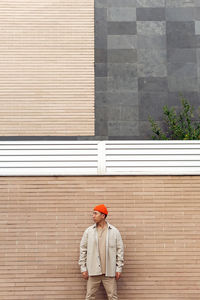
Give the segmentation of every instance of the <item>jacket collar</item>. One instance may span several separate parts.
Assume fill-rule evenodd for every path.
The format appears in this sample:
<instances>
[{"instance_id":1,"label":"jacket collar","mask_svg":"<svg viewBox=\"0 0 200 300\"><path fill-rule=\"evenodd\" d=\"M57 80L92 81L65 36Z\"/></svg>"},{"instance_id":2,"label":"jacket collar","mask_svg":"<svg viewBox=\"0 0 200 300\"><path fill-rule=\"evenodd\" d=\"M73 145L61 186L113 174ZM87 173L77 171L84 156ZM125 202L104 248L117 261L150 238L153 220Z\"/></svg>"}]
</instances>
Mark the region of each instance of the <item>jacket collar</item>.
<instances>
[{"instance_id":1,"label":"jacket collar","mask_svg":"<svg viewBox=\"0 0 200 300\"><path fill-rule=\"evenodd\" d=\"M108 228L108 229L112 229L112 225L110 224L106 221ZM97 226L95 223L92 228L95 229Z\"/></svg>"}]
</instances>

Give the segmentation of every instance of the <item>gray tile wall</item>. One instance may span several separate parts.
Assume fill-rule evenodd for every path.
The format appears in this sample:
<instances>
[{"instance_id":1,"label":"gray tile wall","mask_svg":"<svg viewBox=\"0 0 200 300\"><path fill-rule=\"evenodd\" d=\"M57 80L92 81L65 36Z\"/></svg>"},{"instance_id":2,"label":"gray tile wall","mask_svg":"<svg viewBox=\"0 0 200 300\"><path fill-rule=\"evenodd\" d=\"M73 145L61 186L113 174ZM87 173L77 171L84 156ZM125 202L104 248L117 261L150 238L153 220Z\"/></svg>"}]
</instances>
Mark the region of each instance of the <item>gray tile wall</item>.
<instances>
[{"instance_id":1,"label":"gray tile wall","mask_svg":"<svg viewBox=\"0 0 200 300\"><path fill-rule=\"evenodd\" d=\"M179 93L183 93L194 107L199 107L200 101L200 0L95 0L95 6L95 129L95 136L87 137L27 137L27 139L72 139L76 140L93 139L151 139L152 135L148 119L149 114L160 122L162 117L162 109L165 104L176 106L180 106ZM19 137L0 137L0 139L22 139Z\"/></svg>"},{"instance_id":2,"label":"gray tile wall","mask_svg":"<svg viewBox=\"0 0 200 300\"><path fill-rule=\"evenodd\" d=\"M179 94L180 92L197 108L200 104L200 0L95 0L95 36L96 44L95 48L96 84L96 136L111 139L151 139L152 135L148 119L149 114L159 121L162 119L162 109L165 104L176 106L180 106Z\"/></svg>"}]
</instances>

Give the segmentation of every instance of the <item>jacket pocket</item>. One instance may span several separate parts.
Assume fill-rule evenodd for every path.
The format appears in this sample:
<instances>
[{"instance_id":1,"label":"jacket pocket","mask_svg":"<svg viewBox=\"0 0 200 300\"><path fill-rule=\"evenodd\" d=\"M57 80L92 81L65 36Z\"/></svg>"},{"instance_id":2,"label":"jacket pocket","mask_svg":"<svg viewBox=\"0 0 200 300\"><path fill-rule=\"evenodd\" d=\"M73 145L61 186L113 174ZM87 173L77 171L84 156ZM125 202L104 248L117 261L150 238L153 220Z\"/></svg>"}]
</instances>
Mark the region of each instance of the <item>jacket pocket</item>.
<instances>
[{"instance_id":1,"label":"jacket pocket","mask_svg":"<svg viewBox=\"0 0 200 300\"><path fill-rule=\"evenodd\" d=\"M112 239L114 238L110 239L108 244L109 248L116 248L116 239Z\"/></svg>"}]
</instances>

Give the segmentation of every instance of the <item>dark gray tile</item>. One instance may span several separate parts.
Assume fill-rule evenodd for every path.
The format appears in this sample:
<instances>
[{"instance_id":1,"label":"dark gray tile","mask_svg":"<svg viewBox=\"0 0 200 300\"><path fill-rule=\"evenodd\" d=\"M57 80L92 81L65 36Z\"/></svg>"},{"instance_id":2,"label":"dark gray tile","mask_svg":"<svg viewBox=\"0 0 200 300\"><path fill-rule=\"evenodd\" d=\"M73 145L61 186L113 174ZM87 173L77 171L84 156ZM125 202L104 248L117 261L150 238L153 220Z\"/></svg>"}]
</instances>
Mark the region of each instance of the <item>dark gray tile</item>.
<instances>
[{"instance_id":1,"label":"dark gray tile","mask_svg":"<svg viewBox=\"0 0 200 300\"><path fill-rule=\"evenodd\" d=\"M138 0L107 0L108 7L136 7L137 1Z\"/></svg>"},{"instance_id":2,"label":"dark gray tile","mask_svg":"<svg viewBox=\"0 0 200 300\"><path fill-rule=\"evenodd\" d=\"M122 76L117 75L112 77L108 77L107 84L107 88L110 92L111 91L122 90L120 91L132 90L135 92L137 91L138 87L137 79L136 77L132 78L129 74L124 74L124 76L120 75Z\"/></svg>"},{"instance_id":3,"label":"dark gray tile","mask_svg":"<svg viewBox=\"0 0 200 300\"><path fill-rule=\"evenodd\" d=\"M194 11L195 11L195 20L200 20L200 7L196 7ZM200 2L199 1L199 3L200 3Z\"/></svg>"},{"instance_id":4,"label":"dark gray tile","mask_svg":"<svg viewBox=\"0 0 200 300\"><path fill-rule=\"evenodd\" d=\"M95 6L97 8L106 8L108 4L107 5L107 0L94 0Z\"/></svg>"},{"instance_id":5,"label":"dark gray tile","mask_svg":"<svg viewBox=\"0 0 200 300\"><path fill-rule=\"evenodd\" d=\"M102 140L108 140L108 136L106 134L105 136L103 135L97 136L99 135L94 135L96 136L77 136L77 140L81 141L88 140L93 140L97 141Z\"/></svg>"},{"instance_id":6,"label":"dark gray tile","mask_svg":"<svg viewBox=\"0 0 200 300\"><path fill-rule=\"evenodd\" d=\"M161 120L163 116L163 106L167 104L168 97L168 93L166 92L154 93L140 92L139 95L139 119L144 121L144 120L148 121L149 116L153 117L156 120Z\"/></svg>"},{"instance_id":7,"label":"dark gray tile","mask_svg":"<svg viewBox=\"0 0 200 300\"><path fill-rule=\"evenodd\" d=\"M108 76L125 76L123 75L128 74L131 78L137 77L137 64L133 63L133 64L128 63L124 64L118 63L108 63Z\"/></svg>"},{"instance_id":8,"label":"dark gray tile","mask_svg":"<svg viewBox=\"0 0 200 300\"><path fill-rule=\"evenodd\" d=\"M137 50L135 49L111 49L113 50L108 50L108 54L107 52L108 58L108 63L136 63L137 61Z\"/></svg>"},{"instance_id":9,"label":"dark gray tile","mask_svg":"<svg viewBox=\"0 0 200 300\"><path fill-rule=\"evenodd\" d=\"M196 35L195 38L195 46L196 48L200 48L200 35Z\"/></svg>"},{"instance_id":10,"label":"dark gray tile","mask_svg":"<svg viewBox=\"0 0 200 300\"><path fill-rule=\"evenodd\" d=\"M120 121L120 136L124 136L125 135L129 136L130 134L130 136L135 135L139 135L139 124L137 120L135 120L130 121Z\"/></svg>"},{"instance_id":11,"label":"dark gray tile","mask_svg":"<svg viewBox=\"0 0 200 300\"><path fill-rule=\"evenodd\" d=\"M108 38L108 49L136 49L137 47L137 36L135 35L108 35L107 40Z\"/></svg>"},{"instance_id":12,"label":"dark gray tile","mask_svg":"<svg viewBox=\"0 0 200 300\"><path fill-rule=\"evenodd\" d=\"M198 68L200 68L200 49L196 49L196 53L197 59Z\"/></svg>"},{"instance_id":13,"label":"dark gray tile","mask_svg":"<svg viewBox=\"0 0 200 300\"><path fill-rule=\"evenodd\" d=\"M161 7L153 8L149 8L143 7L141 8L137 8L136 12L137 20L138 21L160 21L165 20L165 8Z\"/></svg>"},{"instance_id":14,"label":"dark gray tile","mask_svg":"<svg viewBox=\"0 0 200 300\"><path fill-rule=\"evenodd\" d=\"M180 92L185 91L198 91L197 67L195 63L168 63L168 85L169 91L176 91Z\"/></svg>"},{"instance_id":15,"label":"dark gray tile","mask_svg":"<svg viewBox=\"0 0 200 300\"><path fill-rule=\"evenodd\" d=\"M105 8L95 8L95 48L106 49L107 47L107 9Z\"/></svg>"},{"instance_id":16,"label":"dark gray tile","mask_svg":"<svg viewBox=\"0 0 200 300\"><path fill-rule=\"evenodd\" d=\"M139 133L140 139L149 140L151 140L153 136L153 131L152 133L151 125L149 121L139 121Z\"/></svg>"},{"instance_id":17,"label":"dark gray tile","mask_svg":"<svg viewBox=\"0 0 200 300\"><path fill-rule=\"evenodd\" d=\"M137 38L138 49L165 49L166 47L166 36L145 36L139 35Z\"/></svg>"},{"instance_id":18,"label":"dark gray tile","mask_svg":"<svg viewBox=\"0 0 200 300\"><path fill-rule=\"evenodd\" d=\"M111 35L136 35L137 32L136 27L136 22L108 22L107 25L108 34Z\"/></svg>"},{"instance_id":19,"label":"dark gray tile","mask_svg":"<svg viewBox=\"0 0 200 300\"><path fill-rule=\"evenodd\" d=\"M139 130L138 121L112 121L114 122L110 121L108 123L108 133L109 137L114 136L120 136L118 137L125 136L130 136L137 135L139 134Z\"/></svg>"},{"instance_id":20,"label":"dark gray tile","mask_svg":"<svg viewBox=\"0 0 200 300\"><path fill-rule=\"evenodd\" d=\"M106 63L107 61L107 50L105 49L100 49L96 48L95 51L95 62L98 63Z\"/></svg>"},{"instance_id":21,"label":"dark gray tile","mask_svg":"<svg viewBox=\"0 0 200 300\"><path fill-rule=\"evenodd\" d=\"M107 77L95 77L95 90L98 91L106 91L107 89Z\"/></svg>"},{"instance_id":22,"label":"dark gray tile","mask_svg":"<svg viewBox=\"0 0 200 300\"><path fill-rule=\"evenodd\" d=\"M96 24L103 23L101 24L105 23L106 20L107 22L107 8L95 8L95 22Z\"/></svg>"},{"instance_id":23,"label":"dark gray tile","mask_svg":"<svg viewBox=\"0 0 200 300\"><path fill-rule=\"evenodd\" d=\"M167 52L167 54L168 62L177 63L192 62L196 62L196 49L193 48L189 49L185 48L187 49L182 48L182 49L173 48L169 48Z\"/></svg>"},{"instance_id":24,"label":"dark gray tile","mask_svg":"<svg viewBox=\"0 0 200 300\"><path fill-rule=\"evenodd\" d=\"M200 99L200 94L197 92L187 92L183 91L182 94L182 96L186 99L193 109L193 113L194 119L199 120ZM180 93L176 92L169 92L168 107L172 108L173 106L178 114L179 113L183 110L183 109L181 101Z\"/></svg>"},{"instance_id":25,"label":"dark gray tile","mask_svg":"<svg viewBox=\"0 0 200 300\"><path fill-rule=\"evenodd\" d=\"M195 13L195 9L193 7L189 7L181 8L182 7L178 8L174 7L172 8L166 8L166 20L169 21L193 21L194 19Z\"/></svg>"},{"instance_id":26,"label":"dark gray tile","mask_svg":"<svg viewBox=\"0 0 200 300\"><path fill-rule=\"evenodd\" d=\"M139 120L139 106L133 105L135 106L131 105L133 106L127 105L123 105L122 103L121 107L121 111L120 118L121 121L135 121Z\"/></svg>"},{"instance_id":27,"label":"dark gray tile","mask_svg":"<svg viewBox=\"0 0 200 300\"><path fill-rule=\"evenodd\" d=\"M106 27L104 32L103 28L100 28L100 30L96 30L95 33L95 48L107 49L107 29Z\"/></svg>"},{"instance_id":28,"label":"dark gray tile","mask_svg":"<svg viewBox=\"0 0 200 300\"><path fill-rule=\"evenodd\" d=\"M111 121L118 121L120 120L121 112L121 106L119 105L109 105L107 108L107 112L108 120Z\"/></svg>"},{"instance_id":29,"label":"dark gray tile","mask_svg":"<svg viewBox=\"0 0 200 300\"><path fill-rule=\"evenodd\" d=\"M196 49L197 53L197 75L198 79L199 91L200 93L200 49Z\"/></svg>"},{"instance_id":30,"label":"dark gray tile","mask_svg":"<svg viewBox=\"0 0 200 300\"><path fill-rule=\"evenodd\" d=\"M138 86L137 85L137 65L135 64L120 64L115 63L111 64L108 64L108 77L107 86L108 90L112 91L115 90L133 90L137 91Z\"/></svg>"},{"instance_id":31,"label":"dark gray tile","mask_svg":"<svg viewBox=\"0 0 200 300\"><path fill-rule=\"evenodd\" d=\"M140 139L139 136L133 135L127 136L121 135L123 136L108 136L108 140L139 140Z\"/></svg>"},{"instance_id":32,"label":"dark gray tile","mask_svg":"<svg viewBox=\"0 0 200 300\"><path fill-rule=\"evenodd\" d=\"M166 24L167 38L167 46L170 48L192 48L196 47L195 36L195 26L194 21L190 21L192 22L167 22Z\"/></svg>"},{"instance_id":33,"label":"dark gray tile","mask_svg":"<svg viewBox=\"0 0 200 300\"><path fill-rule=\"evenodd\" d=\"M108 136L119 136L120 134L120 125L118 121L108 121Z\"/></svg>"},{"instance_id":34,"label":"dark gray tile","mask_svg":"<svg viewBox=\"0 0 200 300\"><path fill-rule=\"evenodd\" d=\"M192 92L182 91L181 93L184 98L192 105L190 106L196 107L196 108L200 106L200 96L198 92ZM179 111L181 107L181 99L180 92L169 92L168 103L167 103L169 107L179 107Z\"/></svg>"},{"instance_id":35,"label":"dark gray tile","mask_svg":"<svg viewBox=\"0 0 200 300\"><path fill-rule=\"evenodd\" d=\"M107 75L107 64L103 63L95 63L95 76L98 77L106 77Z\"/></svg>"},{"instance_id":36,"label":"dark gray tile","mask_svg":"<svg viewBox=\"0 0 200 300\"><path fill-rule=\"evenodd\" d=\"M107 101L108 105L138 105L138 93L131 91L114 91L112 92L107 92Z\"/></svg>"},{"instance_id":37,"label":"dark gray tile","mask_svg":"<svg viewBox=\"0 0 200 300\"><path fill-rule=\"evenodd\" d=\"M167 69L166 65L167 59L166 49L140 49L140 51L138 51L138 77L166 77L167 75Z\"/></svg>"},{"instance_id":38,"label":"dark gray tile","mask_svg":"<svg viewBox=\"0 0 200 300\"><path fill-rule=\"evenodd\" d=\"M95 111L95 135L108 135L108 122L107 111L107 107L105 106L98 106Z\"/></svg>"},{"instance_id":39,"label":"dark gray tile","mask_svg":"<svg viewBox=\"0 0 200 300\"><path fill-rule=\"evenodd\" d=\"M138 90L144 92L163 92L163 91L167 92L168 88L168 84L167 77L148 77L144 78L138 78Z\"/></svg>"},{"instance_id":40,"label":"dark gray tile","mask_svg":"<svg viewBox=\"0 0 200 300\"><path fill-rule=\"evenodd\" d=\"M95 106L106 106L107 104L107 96L106 91L100 92L96 91L95 96Z\"/></svg>"}]
</instances>

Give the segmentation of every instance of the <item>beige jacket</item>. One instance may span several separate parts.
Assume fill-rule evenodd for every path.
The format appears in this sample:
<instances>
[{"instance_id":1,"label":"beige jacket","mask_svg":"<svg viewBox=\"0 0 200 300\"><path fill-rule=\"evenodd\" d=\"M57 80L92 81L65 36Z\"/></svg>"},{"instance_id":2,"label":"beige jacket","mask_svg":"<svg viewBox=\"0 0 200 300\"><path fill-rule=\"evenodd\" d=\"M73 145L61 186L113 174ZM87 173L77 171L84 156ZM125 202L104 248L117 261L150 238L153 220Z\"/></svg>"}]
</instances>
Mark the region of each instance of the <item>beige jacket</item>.
<instances>
[{"instance_id":1,"label":"beige jacket","mask_svg":"<svg viewBox=\"0 0 200 300\"><path fill-rule=\"evenodd\" d=\"M98 235L97 231L96 224L94 224L86 229L81 240L80 247L80 255L79 264L81 268L81 272L88 271L89 276L102 275L101 269L99 253L98 246ZM123 256L124 252L123 247L123 242L120 233L118 229L107 222L108 227L106 239L106 276L114 277L116 272L122 272L122 268L124 264Z\"/></svg>"}]
</instances>

